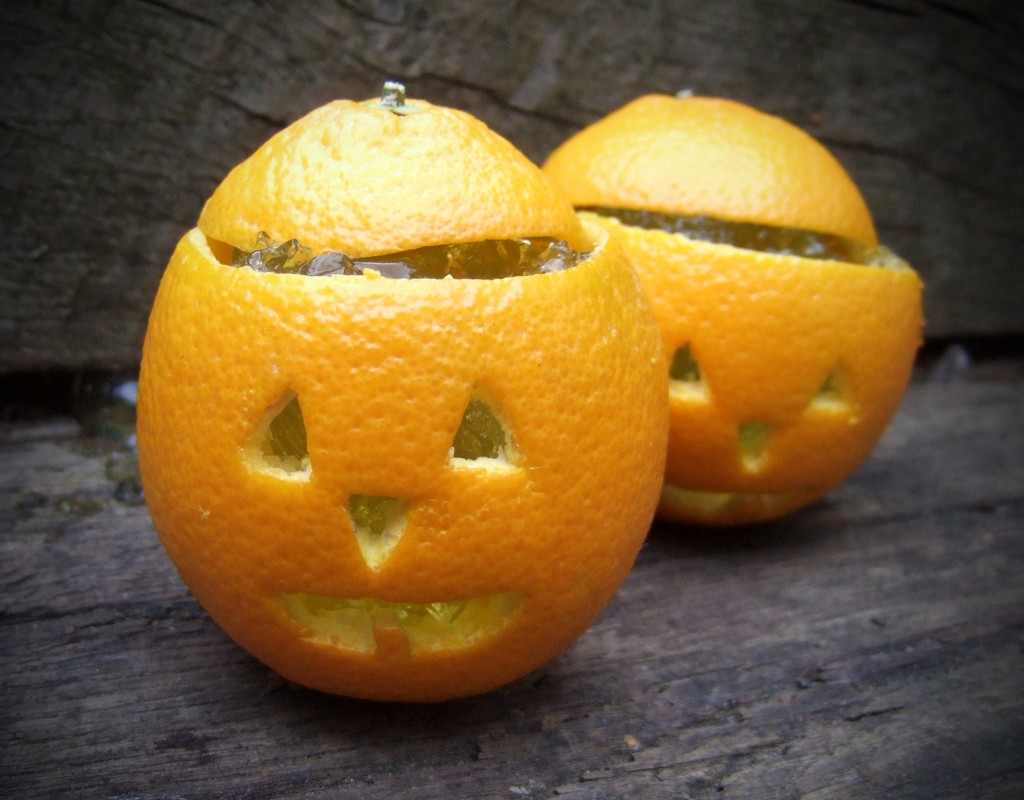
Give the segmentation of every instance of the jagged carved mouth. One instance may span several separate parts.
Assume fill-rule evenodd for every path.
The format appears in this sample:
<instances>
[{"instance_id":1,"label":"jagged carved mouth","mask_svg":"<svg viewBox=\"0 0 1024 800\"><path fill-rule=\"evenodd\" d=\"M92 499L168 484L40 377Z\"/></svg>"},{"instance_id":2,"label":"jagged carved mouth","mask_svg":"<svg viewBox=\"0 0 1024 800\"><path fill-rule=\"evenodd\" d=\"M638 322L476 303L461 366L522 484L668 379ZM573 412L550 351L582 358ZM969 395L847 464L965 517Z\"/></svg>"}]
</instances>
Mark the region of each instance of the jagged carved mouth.
<instances>
[{"instance_id":1,"label":"jagged carved mouth","mask_svg":"<svg viewBox=\"0 0 1024 800\"><path fill-rule=\"evenodd\" d=\"M369 654L377 650L377 631L397 631L403 634L411 652L438 651L463 649L504 629L521 608L523 598L518 592L503 593L469 599L421 604L392 602L375 598L345 599L302 592L277 594L278 601L293 620L304 629L306 638L330 644L345 650Z\"/></svg>"},{"instance_id":2,"label":"jagged carved mouth","mask_svg":"<svg viewBox=\"0 0 1024 800\"><path fill-rule=\"evenodd\" d=\"M716 492L684 489L670 484L665 484L662 489L662 498L664 502L687 508L691 513L713 519L719 514L727 512L760 516L772 514L776 509L789 508L796 502L802 502L816 492L811 489L772 493Z\"/></svg>"}]
</instances>

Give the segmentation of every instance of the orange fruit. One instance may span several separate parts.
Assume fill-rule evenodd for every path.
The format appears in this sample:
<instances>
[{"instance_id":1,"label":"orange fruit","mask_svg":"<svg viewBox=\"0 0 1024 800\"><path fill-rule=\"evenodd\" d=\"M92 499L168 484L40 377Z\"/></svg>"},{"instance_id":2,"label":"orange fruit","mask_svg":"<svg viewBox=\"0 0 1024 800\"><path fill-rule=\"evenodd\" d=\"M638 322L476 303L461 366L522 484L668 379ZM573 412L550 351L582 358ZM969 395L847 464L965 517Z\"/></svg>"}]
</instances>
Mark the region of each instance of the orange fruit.
<instances>
[{"instance_id":1,"label":"orange fruit","mask_svg":"<svg viewBox=\"0 0 1024 800\"><path fill-rule=\"evenodd\" d=\"M725 99L652 95L638 99L571 137L551 154L543 169L560 185L585 220L602 224L625 246L655 309L671 376L669 449L659 516L678 521L716 525L746 524L783 516L820 497L846 479L869 454L897 408L908 383L922 328L921 280L907 264L880 246L864 198L838 161L816 140L788 122ZM769 249L750 249L765 240Z\"/></svg>"},{"instance_id":2,"label":"orange fruit","mask_svg":"<svg viewBox=\"0 0 1024 800\"><path fill-rule=\"evenodd\" d=\"M472 116L417 100L395 110L387 104L338 102L318 109L275 136L227 177L172 255L153 306L144 347L138 406L139 460L147 502L162 541L188 588L230 636L287 679L322 691L382 700L430 701L488 691L543 665L579 636L609 601L632 565L657 506L667 431L667 391L656 321L624 254L599 226L580 223L569 205L519 152ZM360 274L313 275L266 272L230 264L232 247L251 250L260 230L282 239L297 234L309 249L380 255L398 247L413 262L431 245L499 240L544 237L570 241L590 253L564 269L493 279L391 279L369 266Z\"/></svg>"},{"instance_id":3,"label":"orange fruit","mask_svg":"<svg viewBox=\"0 0 1024 800\"><path fill-rule=\"evenodd\" d=\"M510 142L492 133L483 122L461 111L418 101L403 113L388 111L381 103L339 100L320 107L275 135L229 173L204 206L197 225L210 239L248 248L261 230L279 242L295 238L315 252L334 250L356 257L392 253L426 246L527 237L557 236L582 249L587 244L573 211L550 182Z\"/></svg>"}]
</instances>

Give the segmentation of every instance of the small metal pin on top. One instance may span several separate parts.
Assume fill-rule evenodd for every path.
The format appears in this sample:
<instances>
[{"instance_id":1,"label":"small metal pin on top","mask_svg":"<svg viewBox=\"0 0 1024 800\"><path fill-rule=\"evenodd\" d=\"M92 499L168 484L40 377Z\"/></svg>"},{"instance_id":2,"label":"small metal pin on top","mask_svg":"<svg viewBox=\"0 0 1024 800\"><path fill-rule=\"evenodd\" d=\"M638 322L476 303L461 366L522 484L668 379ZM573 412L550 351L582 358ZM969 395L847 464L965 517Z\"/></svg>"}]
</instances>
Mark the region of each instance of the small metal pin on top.
<instances>
[{"instance_id":1,"label":"small metal pin on top","mask_svg":"<svg viewBox=\"0 0 1024 800\"><path fill-rule=\"evenodd\" d=\"M376 105L398 115L407 115L422 110L417 106L406 103L406 90L403 83L392 81L385 81L382 86L381 99Z\"/></svg>"}]
</instances>

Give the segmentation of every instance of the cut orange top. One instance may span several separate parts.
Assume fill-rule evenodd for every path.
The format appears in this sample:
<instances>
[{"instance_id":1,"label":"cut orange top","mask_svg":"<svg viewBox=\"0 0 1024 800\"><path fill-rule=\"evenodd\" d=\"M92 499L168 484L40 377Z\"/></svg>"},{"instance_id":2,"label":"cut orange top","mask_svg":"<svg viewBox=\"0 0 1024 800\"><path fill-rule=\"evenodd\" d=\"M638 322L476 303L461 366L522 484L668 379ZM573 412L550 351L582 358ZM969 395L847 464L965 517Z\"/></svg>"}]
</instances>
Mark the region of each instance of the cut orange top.
<instances>
[{"instance_id":1,"label":"cut orange top","mask_svg":"<svg viewBox=\"0 0 1024 800\"><path fill-rule=\"evenodd\" d=\"M315 253L333 249L357 257L390 253L426 246L496 239L547 237L566 240L582 250L586 242L571 206L525 156L472 115L416 99L413 113L396 113L375 101L335 101L315 110L278 133L229 173L204 206L197 226L209 237L242 248L251 248L259 230L279 241L296 238Z\"/></svg>"},{"instance_id":2,"label":"cut orange top","mask_svg":"<svg viewBox=\"0 0 1024 800\"><path fill-rule=\"evenodd\" d=\"M737 222L748 222L834 234L874 246L879 241L864 198L840 163L814 138L786 121L731 100L701 97L677 98L665 95L645 95L576 134L551 154L543 169L564 187L570 187L571 201L578 207L605 207L638 209L684 215L704 215Z\"/></svg>"}]
</instances>

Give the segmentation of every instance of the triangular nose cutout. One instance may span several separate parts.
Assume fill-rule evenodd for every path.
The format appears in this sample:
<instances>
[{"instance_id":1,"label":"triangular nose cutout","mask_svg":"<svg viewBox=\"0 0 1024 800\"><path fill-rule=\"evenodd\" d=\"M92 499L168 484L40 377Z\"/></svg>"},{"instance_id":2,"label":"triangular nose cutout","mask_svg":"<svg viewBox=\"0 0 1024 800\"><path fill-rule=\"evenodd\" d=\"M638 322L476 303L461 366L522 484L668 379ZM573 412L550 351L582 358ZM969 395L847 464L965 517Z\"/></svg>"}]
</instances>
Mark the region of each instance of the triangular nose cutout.
<instances>
[{"instance_id":1,"label":"triangular nose cutout","mask_svg":"<svg viewBox=\"0 0 1024 800\"><path fill-rule=\"evenodd\" d=\"M398 498L387 496L352 495L348 502L348 509L361 553L366 564L374 571L378 571L387 559L405 531L408 512L407 504Z\"/></svg>"}]
</instances>

